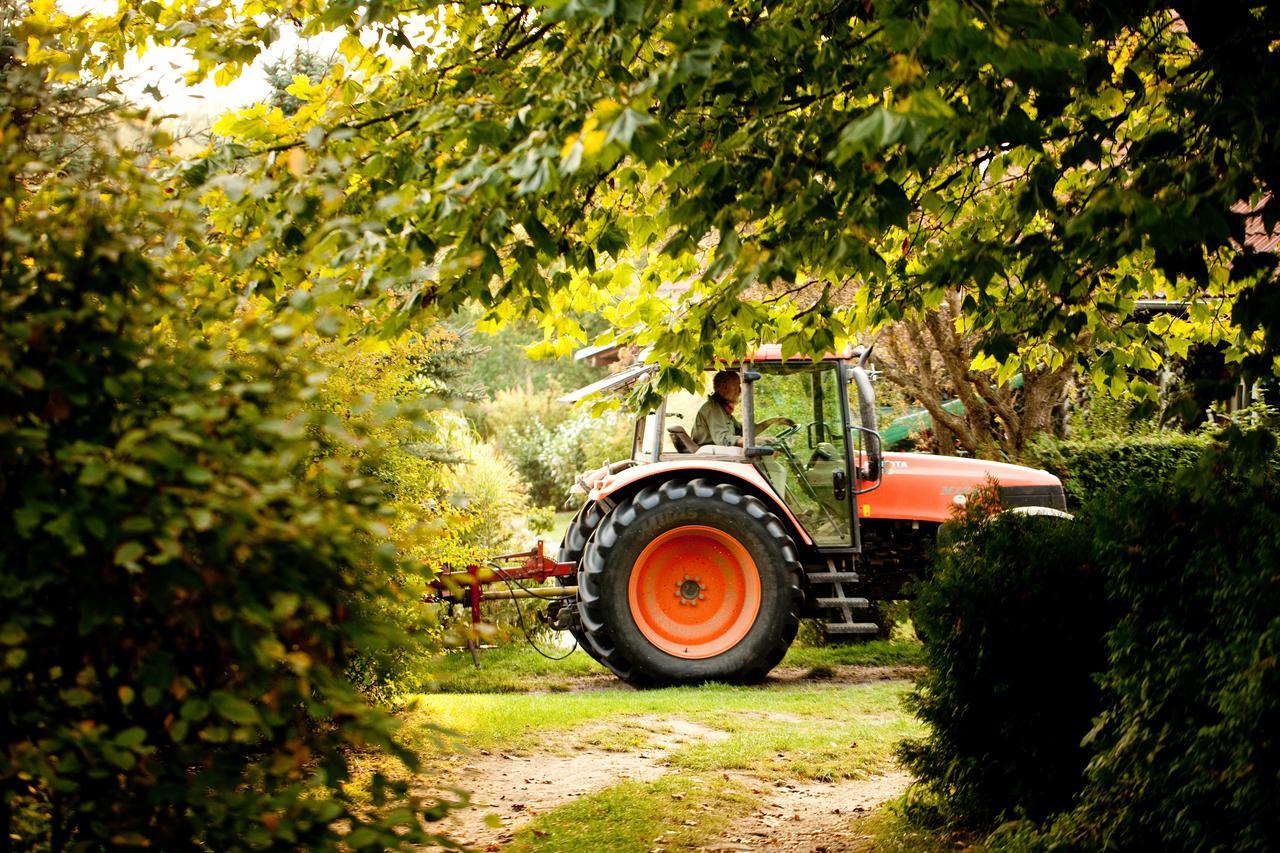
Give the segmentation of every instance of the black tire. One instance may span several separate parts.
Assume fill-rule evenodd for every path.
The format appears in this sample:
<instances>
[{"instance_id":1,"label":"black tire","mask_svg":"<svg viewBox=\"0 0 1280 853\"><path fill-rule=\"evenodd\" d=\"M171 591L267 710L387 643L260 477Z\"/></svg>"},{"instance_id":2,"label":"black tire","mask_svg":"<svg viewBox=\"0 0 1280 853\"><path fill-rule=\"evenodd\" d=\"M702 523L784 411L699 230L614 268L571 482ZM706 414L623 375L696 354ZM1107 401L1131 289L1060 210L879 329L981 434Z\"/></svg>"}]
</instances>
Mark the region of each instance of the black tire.
<instances>
[{"instance_id":1,"label":"black tire","mask_svg":"<svg viewBox=\"0 0 1280 853\"><path fill-rule=\"evenodd\" d=\"M781 661L797 632L803 601L796 547L785 524L760 500L735 486L704 479L670 481L646 488L619 503L588 541L579 567L579 612L585 636L593 655L623 680L635 686L648 687L720 681L739 684L758 683ZM730 648L709 658L691 659L666 653L645 637L630 610L627 587L638 557L647 545L663 533L687 525L710 527L736 540L750 557L760 577L760 600L756 615L743 637Z\"/></svg>"},{"instance_id":2,"label":"black tire","mask_svg":"<svg viewBox=\"0 0 1280 853\"><path fill-rule=\"evenodd\" d=\"M559 547L557 557L559 562L579 562L587 543L595 532L607 513L607 509L597 500L585 504L570 523ZM598 661L599 657L590 643L581 627L571 627L570 632L580 647L589 655ZM568 586L578 582L576 576L558 578L560 586Z\"/></svg>"},{"instance_id":3,"label":"black tire","mask_svg":"<svg viewBox=\"0 0 1280 853\"><path fill-rule=\"evenodd\" d=\"M592 501L585 504L570 523L559 547L558 560L562 562L575 562L580 560L587 543L607 513L601 502Z\"/></svg>"}]
</instances>

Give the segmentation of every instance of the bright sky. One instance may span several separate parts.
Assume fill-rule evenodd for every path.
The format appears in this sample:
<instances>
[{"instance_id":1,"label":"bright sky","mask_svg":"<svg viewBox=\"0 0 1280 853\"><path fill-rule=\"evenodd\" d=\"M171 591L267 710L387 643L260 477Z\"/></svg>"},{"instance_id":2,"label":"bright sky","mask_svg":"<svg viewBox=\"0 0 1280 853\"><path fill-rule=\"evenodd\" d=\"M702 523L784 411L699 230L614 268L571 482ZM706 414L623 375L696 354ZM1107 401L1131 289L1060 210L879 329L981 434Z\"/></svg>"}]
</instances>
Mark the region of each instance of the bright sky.
<instances>
[{"instance_id":1,"label":"bright sky","mask_svg":"<svg viewBox=\"0 0 1280 853\"><path fill-rule=\"evenodd\" d=\"M138 106L152 110L155 115L173 115L181 125L193 131L207 130L217 117L228 111L265 99L270 91L264 69L279 57L292 55L299 47L321 56L327 56L335 52L344 35L340 31L302 40L294 27L283 22L280 27L280 38L232 84L218 87L211 78L196 86L187 86L184 75L194 67L189 51L183 48L153 47L140 57L133 56L126 65L128 80L123 88L127 97ZM59 0L58 6L71 15L103 11L104 0ZM145 89L153 86L160 91L158 102Z\"/></svg>"}]
</instances>

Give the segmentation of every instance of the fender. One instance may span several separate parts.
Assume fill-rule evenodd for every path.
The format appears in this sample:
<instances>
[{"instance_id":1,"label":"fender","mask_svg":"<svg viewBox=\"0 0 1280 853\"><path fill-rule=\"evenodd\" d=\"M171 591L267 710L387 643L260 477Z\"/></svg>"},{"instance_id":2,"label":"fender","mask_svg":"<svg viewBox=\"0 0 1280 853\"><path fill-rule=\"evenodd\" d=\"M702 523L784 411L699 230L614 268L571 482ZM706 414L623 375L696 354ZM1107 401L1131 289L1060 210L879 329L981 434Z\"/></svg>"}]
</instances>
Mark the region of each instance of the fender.
<instances>
[{"instance_id":1,"label":"fender","mask_svg":"<svg viewBox=\"0 0 1280 853\"><path fill-rule=\"evenodd\" d=\"M727 480L736 481L759 493L775 512L789 521L797 537L806 545L813 545L812 540L794 515L780 499L770 483L754 465L740 461L720 460L702 457L695 460L691 457L689 461L675 460L639 465L603 477L589 493L590 501L602 500L623 489L651 478L668 479L672 474L688 472L697 475L716 474Z\"/></svg>"}]
</instances>

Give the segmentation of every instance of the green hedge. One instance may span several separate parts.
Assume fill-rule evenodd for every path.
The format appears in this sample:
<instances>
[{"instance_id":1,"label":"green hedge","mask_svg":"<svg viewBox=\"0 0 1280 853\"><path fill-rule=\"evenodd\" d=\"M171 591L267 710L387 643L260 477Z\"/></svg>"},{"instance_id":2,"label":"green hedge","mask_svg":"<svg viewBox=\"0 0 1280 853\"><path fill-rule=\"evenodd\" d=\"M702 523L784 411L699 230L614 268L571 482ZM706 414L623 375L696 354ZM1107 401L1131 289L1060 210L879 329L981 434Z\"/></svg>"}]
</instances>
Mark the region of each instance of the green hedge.
<instances>
[{"instance_id":1,"label":"green hedge","mask_svg":"<svg viewBox=\"0 0 1280 853\"><path fill-rule=\"evenodd\" d=\"M1188 435L1171 431L1120 438L1109 437L1083 441L1044 441L1029 448L1026 463L1049 471L1062 479L1071 507L1079 507L1096 496L1117 495L1144 484L1168 479L1174 472L1194 462L1210 444L1209 437L1199 434Z\"/></svg>"},{"instance_id":2,"label":"green hedge","mask_svg":"<svg viewBox=\"0 0 1280 853\"><path fill-rule=\"evenodd\" d=\"M1108 635L1109 666L1102 672L1103 704L1091 745L1095 756L1079 808L1056 827L1054 836L1087 848L1267 850L1280 843L1280 488L1273 476L1259 483L1242 477L1222 476L1203 485L1173 482L1142 490L1097 519L1093 535L1108 578L1109 597L1122 606L1123 615Z\"/></svg>"},{"instance_id":3,"label":"green hedge","mask_svg":"<svg viewBox=\"0 0 1280 853\"><path fill-rule=\"evenodd\" d=\"M1110 618L1104 599L1102 579L1076 529L1058 519L1019 517L989 523L986 503L976 498L952 532L953 546L943 551L914 605L913 618L925 641L924 652L928 668L912 698L913 709L929 728L928 737L905 745L902 756L915 775L944 796L948 819L973 827L988 829L1008 814L1044 818L1067 807L1082 781L1089 753L1079 745L1090 729L1100 696L1092 676L1105 662L1103 636Z\"/></svg>"},{"instance_id":4,"label":"green hedge","mask_svg":"<svg viewBox=\"0 0 1280 853\"><path fill-rule=\"evenodd\" d=\"M917 617L925 627L930 670L914 697L930 733L905 751L909 766L947 806L947 819L987 831L1003 820L1028 819L997 838L1001 845L1082 849L1272 849L1280 835L1280 571L1280 490L1272 464L1235 475L1217 455L1192 469L1137 485L1138 475L1120 470L1111 482L1131 482L1127 489L1099 492L1071 523L1053 525L1017 518L962 522L919 600Z\"/></svg>"}]
</instances>

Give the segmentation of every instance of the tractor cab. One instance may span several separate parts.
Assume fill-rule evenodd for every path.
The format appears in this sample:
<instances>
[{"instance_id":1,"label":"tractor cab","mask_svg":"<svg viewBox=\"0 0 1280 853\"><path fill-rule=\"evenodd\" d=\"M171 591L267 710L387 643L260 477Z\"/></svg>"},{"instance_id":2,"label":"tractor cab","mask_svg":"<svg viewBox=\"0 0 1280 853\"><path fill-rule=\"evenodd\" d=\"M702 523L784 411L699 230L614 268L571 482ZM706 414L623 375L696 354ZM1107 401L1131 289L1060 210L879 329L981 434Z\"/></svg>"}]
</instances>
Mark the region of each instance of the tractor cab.
<instances>
[{"instance_id":1,"label":"tractor cab","mask_svg":"<svg viewBox=\"0 0 1280 853\"><path fill-rule=\"evenodd\" d=\"M713 461L752 466L817 547L824 551L856 549L858 540L856 504L859 496L878 487L881 469L873 390L861 360L862 350L813 360L806 358L783 359L778 346L759 349L747 362L727 368L737 375L740 395L730 414L740 431L734 443L715 443L695 428L701 410L725 404L714 395L713 379L724 368L706 370L703 393L676 392L636 422L631 459L638 465L666 463L696 467Z\"/></svg>"}]
</instances>

